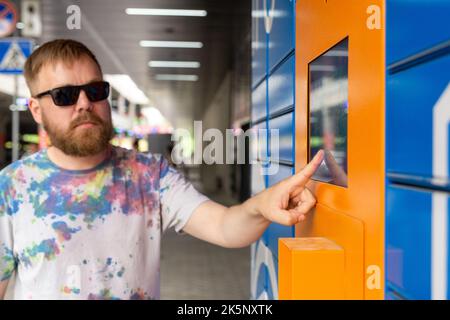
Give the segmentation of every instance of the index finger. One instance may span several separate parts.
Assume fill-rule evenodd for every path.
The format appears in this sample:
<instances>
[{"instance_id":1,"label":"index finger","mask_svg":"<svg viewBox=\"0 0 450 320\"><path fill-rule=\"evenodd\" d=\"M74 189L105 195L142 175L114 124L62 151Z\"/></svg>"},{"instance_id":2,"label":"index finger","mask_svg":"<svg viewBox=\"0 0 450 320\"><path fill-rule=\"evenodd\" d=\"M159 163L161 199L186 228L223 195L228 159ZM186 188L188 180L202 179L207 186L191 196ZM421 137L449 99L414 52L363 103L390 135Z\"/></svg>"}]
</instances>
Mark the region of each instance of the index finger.
<instances>
[{"instance_id":1,"label":"index finger","mask_svg":"<svg viewBox=\"0 0 450 320\"><path fill-rule=\"evenodd\" d=\"M320 165L324 157L324 151L320 150L308 164L299 172L293 176L292 176L291 180L294 185L300 185L304 186L313 175Z\"/></svg>"}]
</instances>

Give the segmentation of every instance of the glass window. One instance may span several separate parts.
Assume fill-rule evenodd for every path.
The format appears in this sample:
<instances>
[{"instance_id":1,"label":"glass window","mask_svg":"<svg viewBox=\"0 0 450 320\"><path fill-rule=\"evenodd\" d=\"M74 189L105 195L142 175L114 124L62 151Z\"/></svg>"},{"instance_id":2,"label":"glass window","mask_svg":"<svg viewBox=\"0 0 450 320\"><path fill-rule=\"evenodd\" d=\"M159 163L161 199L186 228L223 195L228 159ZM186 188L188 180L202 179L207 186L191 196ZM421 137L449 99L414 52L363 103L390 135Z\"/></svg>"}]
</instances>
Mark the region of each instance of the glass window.
<instances>
[{"instance_id":1,"label":"glass window","mask_svg":"<svg viewBox=\"0 0 450 320\"><path fill-rule=\"evenodd\" d=\"M322 148L325 152L325 159L313 177L313 179L341 186L347 187L347 136L348 114L348 38L346 38L311 62L309 68L309 160Z\"/></svg>"}]
</instances>

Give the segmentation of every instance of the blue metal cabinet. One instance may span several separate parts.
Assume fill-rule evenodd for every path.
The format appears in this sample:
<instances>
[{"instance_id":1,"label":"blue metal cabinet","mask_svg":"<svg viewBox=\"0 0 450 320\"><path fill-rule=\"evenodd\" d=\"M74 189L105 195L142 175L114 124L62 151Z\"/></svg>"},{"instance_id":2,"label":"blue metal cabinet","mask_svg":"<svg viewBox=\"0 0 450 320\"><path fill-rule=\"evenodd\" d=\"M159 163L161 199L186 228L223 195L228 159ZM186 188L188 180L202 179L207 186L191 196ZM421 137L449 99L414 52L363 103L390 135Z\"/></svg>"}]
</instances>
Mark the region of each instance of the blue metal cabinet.
<instances>
[{"instance_id":1,"label":"blue metal cabinet","mask_svg":"<svg viewBox=\"0 0 450 320\"><path fill-rule=\"evenodd\" d=\"M269 78L269 113L273 114L279 111L293 106L294 102L294 96L295 88L294 90L295 62L295 57L293 54L289 59L282 64Z\"/></svg>"},{"instance_id":2,"label":"blue metal cabinet","mask_svg":"<svg viewBox=\"0 0 450 320\"><path fill-rule=\"evenodd\" d=\"M387 259L387 288L396 292L399 296L410 299L432 299L432 265L433 255L441 255L448 265L448 254L445 250L448 245L448 238L446 243L439 244L436 252L432 252L432 238L439 231L432 229L442 221L448 221L444 225L444 233L448 234L449 194L423 189L395 186L390 186L387 190L387 203L386 232L387 249L386 253ZM437 196L444 202L443 210L437 206ZM447 288L446 297L448 297L448 282L447 278ZM448 266L444 273L448 274ZM439 281L440 275L435 275Z\"/></svg>"},{"instance_id":3,"label":"blue metal cabinet","mask_svg":"<svg viewBox=\"0 0 450 320\"><path fill-rule=\"evenodd\" d=\"M271 139L269 146L270 146L270 159L273 161L282 161L293 165L294 152L293 143L293 134L294 136L293 128L294 116L292 112L270 120L269 123L269 129L279 129L279 143L276 143L276 139ZM276 149L276 148L278 148L278 153Z\"/></svg>"},{"instance_id":4,"label":"blue metal cabinet","mask_svg":"<svg viewBox=\"0 0 450 320\"><path fill-rule=\"evenodd\" d=\"M386 35L387 61L388 65L403 59L446 41L450 40L449 16L450 8L450 1L446 0L391 0L386 1L387 29Z\"/></svg>"},{"instance_id":5,"label":"blue metal cabinet","mask_svg":"<svg viewBox=\"0 0 450 320\"><path fill-rule=\"evenodd\" d=\"M295 5L294 0L267 0L267 22L269 29L269 72L295 47L294 30L294 15Z\"/></svg>"},{"instance_id":6,"label":"blue metal cabinet","mask_svg":"<svg viewBox=\"0 0 450 320\"><path fill-rule=\"evenodd\" d=\"M252 87L254 87L266 76L267 64L267 35L265 29L265 20L264 15L265 11L264 4L267 2L264 0L252 0Z\"/></svg>"},{"instance_id":7,"label":"blue metal cabinet","mask_svg":"<svg viewBox=\"0 0 450 320\"><path fill-rule=\"evenodd\" d=\"M387 76L387 91L386 95L387 107L386 111L387 117L387 168L388 174L396 174L409 176L413 183L426 178L429 184L433 185L432 175L433 153L433 124L433 110L438 100L443 94L449 83L450 54L400 72ZM449 177L439 177L444 179Z\"/></svg>"},{"instance_id":8,"label":"blue metal cabinet","mask_svg":"<svg viewBox=\"0 0 450 320\"><path fill-rule=\"evenodd\" d=\"M252 102L251 119L254 123L259 121L263 119L265 119L267 112L266 113L267 95L267 82L265 79L261 84L253 90L252 95Z\"/></svg>"}]
</instances>

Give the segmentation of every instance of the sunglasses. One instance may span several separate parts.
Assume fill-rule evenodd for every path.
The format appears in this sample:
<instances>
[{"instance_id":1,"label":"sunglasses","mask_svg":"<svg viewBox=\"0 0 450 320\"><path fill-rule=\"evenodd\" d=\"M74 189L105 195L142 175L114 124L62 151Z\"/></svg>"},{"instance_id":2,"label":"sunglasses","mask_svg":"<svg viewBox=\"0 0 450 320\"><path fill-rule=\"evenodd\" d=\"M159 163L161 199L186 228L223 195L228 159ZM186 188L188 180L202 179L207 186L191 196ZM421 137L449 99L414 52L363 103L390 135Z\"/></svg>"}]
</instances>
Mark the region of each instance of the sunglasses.
<instances>
[{"instance_id":1,"label":"sunglasses","mask_svg":"<svg viewBox=\"0 0 450 320\"><path fill-rule=\"evenodd\" d=\"M78 86L67 86L55 88L38 94L34 98L41 98L46 95L50 95L55 105L63 107L66 106L71 106L77 103L81 90L83 90L90 102L96 102L104 100L108 98L110 91L110 86L108 82L103 81L100 81Z\"/></svg>"}]
</instances>

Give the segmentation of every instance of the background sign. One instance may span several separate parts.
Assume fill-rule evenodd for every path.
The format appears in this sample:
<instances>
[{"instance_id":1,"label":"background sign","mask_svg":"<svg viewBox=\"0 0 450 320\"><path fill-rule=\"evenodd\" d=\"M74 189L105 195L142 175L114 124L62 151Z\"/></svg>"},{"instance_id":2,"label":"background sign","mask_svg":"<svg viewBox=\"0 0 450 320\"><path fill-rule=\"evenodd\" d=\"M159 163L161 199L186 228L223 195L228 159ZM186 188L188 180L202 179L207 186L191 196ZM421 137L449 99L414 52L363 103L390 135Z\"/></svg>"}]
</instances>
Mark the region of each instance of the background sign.
<instances>
[{"instance_id":1,"label":"background sign","mask_svg":"<svg viewBox=\"0 0 450 320\"><path fill-rule=\"evenodd\" d=\"M13 4L8 1L4 0L0 0L0 38L2 38L8 36L15 31L16 27L17 19L17 12Z\"/></svg>"},{"instance_id":2,"label":"background sign","mask_svg":"<svg viewBox=\"0 0 450 320\"><path fill-rule=\"evenodd\" d=\"M21 74L23 71L23 69L26 59L31 55L33 47L33 43L30 39L14 38L9 38L0 40L0 73L15 74Z\"/></svg>"}]
</instances>

